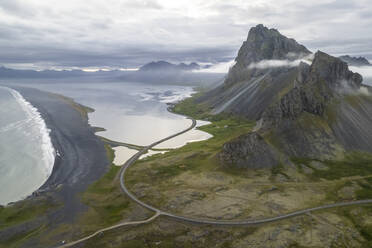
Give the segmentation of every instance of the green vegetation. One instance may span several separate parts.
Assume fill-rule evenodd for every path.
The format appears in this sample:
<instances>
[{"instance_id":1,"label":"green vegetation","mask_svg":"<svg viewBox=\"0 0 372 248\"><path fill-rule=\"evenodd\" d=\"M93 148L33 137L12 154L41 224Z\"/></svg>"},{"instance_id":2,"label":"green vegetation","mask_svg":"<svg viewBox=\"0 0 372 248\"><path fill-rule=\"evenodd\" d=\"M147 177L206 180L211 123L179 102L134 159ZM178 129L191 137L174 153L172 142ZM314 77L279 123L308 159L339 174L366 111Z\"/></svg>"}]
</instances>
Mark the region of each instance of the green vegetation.
<instances>
[{"instance_id":1,"label":"green vegetation","mask_svg":"<svg viewBox=\"0 0 372 248\"><path fill-rule=\"evenodd\" d=\"M43 225L41 225L37 227L23 232L16 233L16 234L9 237L8 238L8 239L0 244L0 248L19 247L21 247L23 243L27 241L29 239L37 235L40 235L45 228L45 226Z\"/></svg>"},{"instance_id":2,"label":"green vegetation","mask_svg":"<svg viewBox=\"0 0 372 248\"><path fill-rule=\"evenodd\" d=\"M204 93L196 93L191 97L184 100L177 104L173 107L172 111L176 113L189 116L198 119L203 119L207 117L208 115L208 109L207 107L200 104L198 104L194 101Z\"/></svg>"},{"instance_id":3,"label":"green vegetation","mask_svg":"<svg viewBox=\"0 0 372 248\"><path fill-rule=\"evenodd\" d=\"M110 170L100 179L91 185L88 189L83 195L83 202L91 207L91 208L83 219L83 222L95 226L95 228L106 226L118 223L122 219L124 214L128 209L130 203L127 197L123 196L121 192L119 187L118 180L115 180L120 169L121 168L112 164L114 156L114 151L110 146L106 144L105 146L109 160L111 164Z\"/></svg>"},{"instance_id":4,"label":"green vegetation","mask_svg":"<svg viewBox=\"0 0 372 248\"><path fill-rule=\"evenodd\" d=\"M357 199L372 199L372 178L366 178L362 181L359 181L359 186L362 188L358 190L356 192Z\"/></svg>"},{"instance_id":5,"label":"green vegetation","mask_svg":"<svg viewBox=\"0 0 372 248\"><path fill-rule=\"evenodd\" d=\"M92 248L97 247L145 248L155 247L164 248L182 247L187 248L197 248L212 247L227 248L232 247L233 240L238 240L253 234L257 229L257 227L232 227L224 228L212 226L198 225L193 225L186 223L170 221L171 220L161 217L160 217L151 223L143 225L122 228L105 233L101 236L97 236L85 242L84 247L88 247Z\"/></svg>"},{"instance_id":6,"label":"green vegetation","mask_svg":"<svg viewBox=\"0 0 372 248\"><path fill-rule=\"evenodd\" d=\"M57 207L58 205L54 203L49 202L46 200L40 200L42 201L37 203L33 201L22 201L15 204L11 206L5 207L0 207L0 230L4 228L29 221Z\"/></svg>"},{"instance_id":7,"label":"green vegetation","mask_svg":"<svg viewBox=\"0 0 372 248\"><path fill-rule=\"evenodd\" d=\"M221 150L224 143L241 135L251 131L255 124L244 119L233 118L227 119L223 119L215 121L208 125L199 127L200 130L207 132L213 135L211 139L204 141L190 143L180 148L172 150L164 154L157 154L145 159L136 162L136 164L128 169L127 178L129 186L139 182L153 182L161 181L165 178L173 177L183 172L188 171L195 173L205 170L213 170L219 168L217 159L216 158L217 153ZM149 170L143 174L136 176L132 175L133 168L142 167L142 164L146 164L151 166L151 169L156 171L155 175Z\"/></svg>"},{"instance_id":8,"label":"green vegetation","mask_svg":"<svg viewBox=\"0 0 372 248\"><path fill-rule=\"evenodd\" d=\"M271 172L272 176L275 176L279 174L284 176L285 178L290 179L290 178L284 171L285 169L283 164L280 164L271 168Z\"/></svg>"},{"instance_id":9,"label":"green vegetation","mask_svg":"<svg viewBox=\"0 0 372 248\"><path fill-rule=\"evenodd\" d=\"M344 216L349 219L359 232L365 240L362 244L362 248L372 247L372 224L369 222L365 223L365 219L363 218L367 217L371 218L372 208L371 206L362 206L364 207L352 208L347 208L339 209L338 212L339 214Z\"/></svg>"},{"instance_id":10,"label":"green vegetation","mask_svg":"<svg viewBox=\"0 0 372 248\"><path fill-rule=\"evenodd\" d=\"M340 160L327 160L321 161L313 159L307 158L290 158L296 165L303 164L312 168L315 172L308 176L314 180L318 180L321 178L329 180L334 180L339 179L344 177L359 176L365 176L372 175L372 155L367 153L359 152L351 152L346 154L344 158ZM326 170L320 170L310 165L312 161L322 162L322 163L329 168Z\"/></svg>"}]
</instances>

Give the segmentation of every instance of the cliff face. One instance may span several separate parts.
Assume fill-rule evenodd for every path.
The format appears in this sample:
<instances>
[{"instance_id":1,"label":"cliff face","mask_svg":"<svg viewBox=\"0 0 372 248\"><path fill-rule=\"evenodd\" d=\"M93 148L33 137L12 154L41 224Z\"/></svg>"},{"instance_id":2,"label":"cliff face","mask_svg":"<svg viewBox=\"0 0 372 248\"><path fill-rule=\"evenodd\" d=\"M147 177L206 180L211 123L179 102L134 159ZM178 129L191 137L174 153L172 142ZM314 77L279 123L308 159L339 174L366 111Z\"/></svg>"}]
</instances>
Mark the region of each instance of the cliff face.
<instances>
[{"instance_id":1,"label":"cliff face","mask_svg":"<svg viewBox=\"0 0 372 248\"><path fill-rule=\"evenodd\" d=\"M323 117L328 102L336 95L348 91L356 90L361 86L362 78L360 74L349 71L346 63L336 58L322 52L318 51L315 55L313 62L310 66L302 62L298 68L298 75L295 81L295 87L286 94L278 101L265 110L262 116L264 128L269 128L273 126L277 126L280 121L285 118L290 119L296 119L301 113L305 112Z\"/></svg>"},{"instance_id":2,"label":"cliff face","mask_svg":"<svg viewBox=\"0 0 372 248\"><path fill-rule=\"evenodd\" d=\"M362 77L357 73L350 71L346 62L319 51L315 54L310 64L301 62L298 66L289 68L285 66L272 68L253 68L249 65L269 59L280 59L288 61L288 54L309 54L308 50L291 39L284 38L278 31L264 28L260 25L251 30L248 39L243 45L239 52L236 65L231 69L222 90L217 88L213 93L219 96L221 102L216 106L226 106L222 112L230 112L257 120L256 131L242 136L224 145L219 155L220 161L226 165L251 168L265 168L275 166L285 161L289 161L291 157L330 158L337 156L347 151L358 150L372 152L372 147L367 144L372 142L372 98L370 88L362 84ZM239 69L244 65L245 73L236 73Z\"/></svg>"},{"instance_id":3,"label":"cliff face","mask_svg":"<svg viewBox=\"0 0 372 248\"><path fill-rule=\"evenodd\" d=\"M247 167L247 157L251 168L269 168L278 163L279 159L277 152L269 145L265 142L264 138L257 133L252 133L250 134L244 135L233 141L228 143L224 144L223 148L223 152L219 154L219 158L223 161L225 165L234 166L241 168Z\"/></svg>"}]
</instances>

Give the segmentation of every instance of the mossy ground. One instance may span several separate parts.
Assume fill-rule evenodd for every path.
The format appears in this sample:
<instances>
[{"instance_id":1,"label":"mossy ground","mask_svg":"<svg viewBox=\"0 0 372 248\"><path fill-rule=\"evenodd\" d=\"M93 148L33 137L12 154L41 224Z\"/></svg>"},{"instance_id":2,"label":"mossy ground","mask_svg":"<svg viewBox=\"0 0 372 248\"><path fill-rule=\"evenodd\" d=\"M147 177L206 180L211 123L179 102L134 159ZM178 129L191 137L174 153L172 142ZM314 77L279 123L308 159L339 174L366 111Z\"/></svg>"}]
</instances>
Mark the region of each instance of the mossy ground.
<instances>
[{"instance_id":1,"label":"mossy ground","mask_svg":"<svg viewBox=\"0 0 372 248\"><path fill-rule=\"evenodd\" d=\"M173 212L195 217L202 217L234 219L242 219L257 216L266 216L329 203L342 201L372 198L372 179L372 159L371 155L357 152L346 154L342 159L318 161L327 166L326 170L313 167L309 163L313 161L309 159L292 158L293 166L283 165L272 170L246 170L227 168L221 165L216 157L223 144L227 141L252 130L253 124L246 120L237 120L231 115L210 116L205 112L209 109L200 105L195 106L195 100L191 98L175 106L173 111L190 115L196 118L205 118L212 121L211 125L200 128L214 135L212 139L206 141L193 143L167 153L153 156L138 162L129 169L126 179L132 191L137 194L139 198L162 209ZM368 226L361 229L353 224L348 217L337 211L335 215L345 227L358 232L367 232ZM356 247L369 243L369 235L361 235L361 240L355 242ZM301 241L293 243L291 247L308 247ZM348 245L333 241L332 247L347 247ZM319 229L324 228L328 225L316 220ZM305 173L301 163L310 169L312 173ZM372 215L368 207L363 208L366 215ZM323 218L327 217L327 211L323 211ZM321 233L310 235L320 237ZM244 128L238 128L245 122ZM317 123L327 130L322 123ZM359 207L351 207L347 209L356 209ZM247 207L241 209L242 204ZM226 204L223 198L228 199Z\"/></svg>"},{"instance_id":2,"label":"mossy ground","mask_svg":"<svg viewBox=\"0 0 372 248\"><path fill-rule=\"evenodd\" d=\"M42 214L44 214L48 211L58 206L57 204L48 202L47 200L41 200L41 202L35 203L36 202L22 201L17 203L11 206L5 207L0 207L0 230L15 225L29 221L37 217Z\"/></svg>"},{"instance_id":3,"label":"mossy ground","mask_svg":"<svg viewBox=\"0 0 372 248\"><path fill-rule=\"evenodd\" d=\"M329 170L321 170L311 166L311 159L293 158L294 167L284 165L272 170L245 170L228 168L221 165L216 156L225 142L252 130L255 123L228 115L220 115L212 117L205 113L205 106L194 107L194 97L174 107L174 111L198 118L207 118L213 123L199 128L214 135L212 139L205 141L191 143L181 148L172 150L164 154L157 154L137 162L129 169L126 179L129 187L137 196L145 201L172 212L198 217L224 218L229 219L267 216L285 212L293 209L313 206L345 199L362 199L369 198L372 180L368 177L370 173L370 156L351 153L344 161L322 161ZM317 212L310 216L302 216L282 221L254 227L220 227L188 224L161 217L148 224L121 228L100 235L82 244L82 247L276 247L370 247L371 243L372 214L371 207L360 207L356 206ZM115 178L120 167L112 166L107 174L94 184L81 196L84 202L89 206L89 210L73 225L63 226L42 238L49 244L61 233L69 240L77 239L98 229L127 219L144 219L152 215L129 200L122 194ZM16 244L26 238L41 234L40 228L12 240L10 244ZM108 158L113 159L113 150L107 145ZM312 173L305 173L301 163L311 169ZM348 170L351 165L354 169Z\"/></svg>"}]
</instances>

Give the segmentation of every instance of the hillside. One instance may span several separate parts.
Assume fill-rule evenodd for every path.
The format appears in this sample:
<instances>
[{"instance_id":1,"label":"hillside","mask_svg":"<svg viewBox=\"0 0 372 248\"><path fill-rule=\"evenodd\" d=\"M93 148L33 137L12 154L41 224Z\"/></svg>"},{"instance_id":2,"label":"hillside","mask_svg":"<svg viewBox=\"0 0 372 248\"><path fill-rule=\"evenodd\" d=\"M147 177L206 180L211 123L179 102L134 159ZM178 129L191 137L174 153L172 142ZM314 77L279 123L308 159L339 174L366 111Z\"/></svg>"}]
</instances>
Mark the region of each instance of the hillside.
<instances>
[{"instance_id":1,"label":"hillside","mask_svg":"<svg viewBox=\"0 0 372 248\"><path fill-rule=\"evenodd\" d=\"M294 40L281 35L277 30L258 25L250 30L248 37L241 47L235 60L236 64L231 68L223 85L198 98L197 102L214 115L222 113L234 115L257 121L255 131L241 136L230 142L225 143L219 157L222 164L250 168L262 168L271 167L282 164L291 164L291 158L304 157L315 159L342 158L346 152L357 151L372 152L372 148L368 145L372 140L372 107L371 88L362 84L362 76L349 70L348 65L340 59L319 51L314 54Z\"/></svg>"}]
</instances>

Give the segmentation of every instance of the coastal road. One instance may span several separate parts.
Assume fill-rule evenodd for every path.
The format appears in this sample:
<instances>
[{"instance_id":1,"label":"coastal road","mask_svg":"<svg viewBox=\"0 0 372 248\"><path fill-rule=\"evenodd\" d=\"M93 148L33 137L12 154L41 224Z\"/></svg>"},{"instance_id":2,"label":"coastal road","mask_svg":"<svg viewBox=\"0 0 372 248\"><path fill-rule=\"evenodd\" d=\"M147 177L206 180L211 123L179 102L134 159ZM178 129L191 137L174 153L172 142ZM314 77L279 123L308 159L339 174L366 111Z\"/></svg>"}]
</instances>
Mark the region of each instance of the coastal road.
<instances>
[{"instance_id":1,"label":"coastal road","mask_svg":"<svg viewBox=\"0 0 372 248\"><path fill-rule=\"evenodd\" d=\"M145 220L139 221L128 222L124 222L117 224L116 225L101 229L90 235L78 240L68 243L58 247L59 248L65 248L70 247L85 241L98 235L102 235L105 231L107 231L121 227L126 226L132 225L136 225L148 223L150 222L159 216L159 213L156 213L156 214L149 218Z\"/></svg>"},{"instance_id":2,"label":"coastal road","mask_svg":"<svg viewBox=\"0 0 372 248\"><path fill-rule=\"evenodd\" d=\"M58 247L61 248L70 247L96 236L106 231L112 230L116 228L128 225L135 225L148 223L160 216L168 217L177 220L197 224L221 225L232 226L245 226L263 224L281 220L301 215L308 214L315 211L339 207L343 207L355 205L372 204L372 199L361 200L357 201L344 202L329 204L311 208L296 211L289 213L266 218L245 220L229 221L221 221L209 219L200 219L182 216L166 212L163 211L140 200L128 190L125 184L125 178L124 180L125 173L129 167L150 149L159 144L189 131L196 126L196 120L190 118L192 122L191 126L184 130L153 143L141 149L127 161L123 165L119 173L121 190L131 199L143 207L156 213L155 215L148 219L140 221L129 222L125 222L99 230L96 232L79 240L60 246Z\"/></svg>"},{"instance_id":3,"label":"coastal road","mask_svg":"<svg viewBox=\"0 0 372 248\"><path fill-rule=\"evenodd\" d=\"M150 149L159 144L182 134L187 132L192 129L196 126L196 119L188 118L192 120L192 125L188 128L180 132L160 140L150 145L145 147L129 159L122 167L120 171L120 185L123 192L127 195L134 201L143 207L149 210L153 211L157 214L175 219L182 221L198 224L226 225L236 226L237 225L254 225L267 223L285 219L309 213L315 211L338 207L342 207L354 205L372 204L372 199L361 200L357 201L344 202L329 204L311 208L296 211L289 213L267 218L246 220L236 221L222 221L207 219L200 219L182 216L166 212L163 211L140 200L134 195L129 191L125 185L125 173L130 166L138 159Z\"/></svg>"}]
</instances>

